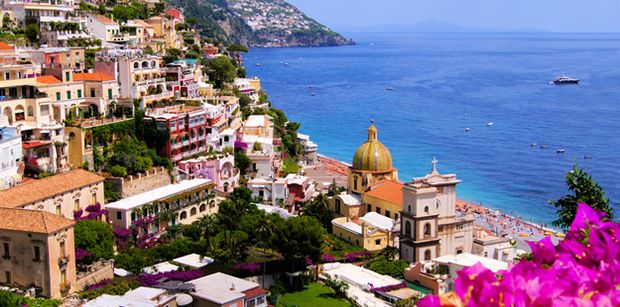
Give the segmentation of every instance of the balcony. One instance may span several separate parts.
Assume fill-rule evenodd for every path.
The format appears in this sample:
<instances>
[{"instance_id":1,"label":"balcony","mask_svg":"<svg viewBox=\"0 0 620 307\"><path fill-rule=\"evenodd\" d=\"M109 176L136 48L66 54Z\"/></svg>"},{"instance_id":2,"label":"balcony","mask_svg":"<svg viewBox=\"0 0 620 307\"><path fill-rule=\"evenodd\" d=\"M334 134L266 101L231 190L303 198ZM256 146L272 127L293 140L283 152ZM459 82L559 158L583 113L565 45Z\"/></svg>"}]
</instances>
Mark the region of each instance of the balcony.
<instances>
[{"instance_id":1,"label":"balcony","mask_svg":"<svg viewBox=\"0 0 620 307\"><path fill-rule=\"evenodd\" d=\"M157 94L150 95L144 96L142 98L143 101L149 101L161 99L166 99L174 97L174 93L171 91L167 91Z\"/></svg>"},{"instance_id":2,"label":"balcony","mask_svg":"<svg viewBox=\"0 0 620 307\"><path fill-rule=\"evenodd\" d=\"M66 267L69 261L69 260L66 256L64 257L61 256L58 260L58 264L60 268L62 268Z\"/></svg>"},{"instance_id":3,"label":"balcony","mask_svg":"<svg viewBox=\"0 0 620 307\"><path fill-rule=\"evenodd\" d=\"M160 84L166 81L165 80L164 78L154 78L156 79L143 80L134 82L134 86L144 86Z\"/></svg>"}]
</instances>

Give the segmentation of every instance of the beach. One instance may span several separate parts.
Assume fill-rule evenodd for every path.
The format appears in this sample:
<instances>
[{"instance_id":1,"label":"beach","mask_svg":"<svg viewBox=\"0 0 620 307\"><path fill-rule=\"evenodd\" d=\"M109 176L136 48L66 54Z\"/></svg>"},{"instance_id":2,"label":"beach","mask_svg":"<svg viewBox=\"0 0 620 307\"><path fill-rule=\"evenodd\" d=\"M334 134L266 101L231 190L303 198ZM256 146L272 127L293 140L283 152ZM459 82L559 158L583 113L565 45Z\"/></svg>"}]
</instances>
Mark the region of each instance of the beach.
<instances>
[{"instance_id":1,"label":"beach","mask_svg":"<svg viewBox=\"0 0 620 307\"><path fill-rule=\"evenodd\" d=\"M530 222L495 209L481 206L474 203L461 199L457 199L456 204L456 209L458 213L463 214L471 213L475 219L473 224L482 228L496 236L509 239L514 238L517 242L517 247L526 250L530 250L526 241L537 241L549 235L555 243L563 237L563 234L542 225ZM304 168L305 174L327 187L334 179L339 186L346 186L349 164L323 155L319 155L319 164Z\"/></svg>"}]
</instances>

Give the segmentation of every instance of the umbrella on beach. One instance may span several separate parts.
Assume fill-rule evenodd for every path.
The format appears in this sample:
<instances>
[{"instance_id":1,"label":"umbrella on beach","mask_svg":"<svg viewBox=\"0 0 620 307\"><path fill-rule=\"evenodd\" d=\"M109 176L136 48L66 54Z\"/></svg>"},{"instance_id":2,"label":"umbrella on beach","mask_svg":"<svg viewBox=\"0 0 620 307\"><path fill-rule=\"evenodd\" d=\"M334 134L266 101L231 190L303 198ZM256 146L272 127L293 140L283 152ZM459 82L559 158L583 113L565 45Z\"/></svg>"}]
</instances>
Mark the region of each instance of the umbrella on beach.
<instances>
[{"instance_id":1,"label":"umbrella on beach","mask_svg":"<svg viewBox=\"0 0 620 307\"><path fill-rule=\"evenodd\" d=\"M521 237L529 237L529 234L525 233L522 233L518 235Z\"/></svg>"}]
</instances>

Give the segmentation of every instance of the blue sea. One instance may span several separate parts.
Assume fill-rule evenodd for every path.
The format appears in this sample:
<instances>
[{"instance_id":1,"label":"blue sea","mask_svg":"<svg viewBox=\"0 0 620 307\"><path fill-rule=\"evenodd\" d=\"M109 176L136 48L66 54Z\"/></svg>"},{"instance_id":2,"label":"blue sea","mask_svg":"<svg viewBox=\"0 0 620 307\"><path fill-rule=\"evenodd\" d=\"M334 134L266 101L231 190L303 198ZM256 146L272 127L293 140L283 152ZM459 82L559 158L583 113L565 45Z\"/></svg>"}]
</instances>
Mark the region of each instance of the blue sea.
<instances>
[{"instance_id":1,"label":"blue sea","mask_svg":"<svg viewBox=\"0 0 620 307\"><path fill-rule=\"evenodd\" d=\"M616 217L620 215L620 34L467 34L349 33L358 44L354 46L315 48L253 49L246 55L247 74L259 76L275 107L283 109L291 120L301 123L301 132L309 134L319 146L319 152L349 163L357 147L366 140L366 130L372 118L379 130L379 138L390 150L401 181L408 181L429 172L433 158L437 156L439 172L454 172L462 181L458 189L458 197L542 223L548 223L555 218L555 209L547 202L567 194L565 175L575 163L589 172L604 189L614 205ZM550 80L563 73L581 80L579 85L550 85ZM555 153L561 147L566 153Z\"/></svg>"}]
</instances>

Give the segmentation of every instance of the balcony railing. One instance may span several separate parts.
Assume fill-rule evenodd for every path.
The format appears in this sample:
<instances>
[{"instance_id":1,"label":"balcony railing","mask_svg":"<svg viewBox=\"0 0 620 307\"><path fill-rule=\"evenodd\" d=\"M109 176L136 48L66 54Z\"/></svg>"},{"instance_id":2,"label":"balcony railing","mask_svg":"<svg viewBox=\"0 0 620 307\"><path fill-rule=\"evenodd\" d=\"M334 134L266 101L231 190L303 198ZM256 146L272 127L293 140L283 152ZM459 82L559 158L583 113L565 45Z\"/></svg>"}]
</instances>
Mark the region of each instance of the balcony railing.
<instances>
[{"instance_id":1,"label":"balcony railing","mask_svg":"<svg viewBox=\"0 0 620 307\"><path fill-rule=\"evenodd\" d=\"M137 81L133 84L136 86L138 86L153 85L165 82L165 79L163 78L157 78L153 79Z\"/></svg>"},{"instance_id":2,"label":"balcony railing","mask_svg":"<svg viewBox=\"0 0 620 307\"><path fill-rule=\"evenodd\" d=\"M171 91L166 91L158 94L148 95L143 97L143 101L148 101L153 100L170 98L174 96L174 93Z\"/></svg>"}]
</instances>

